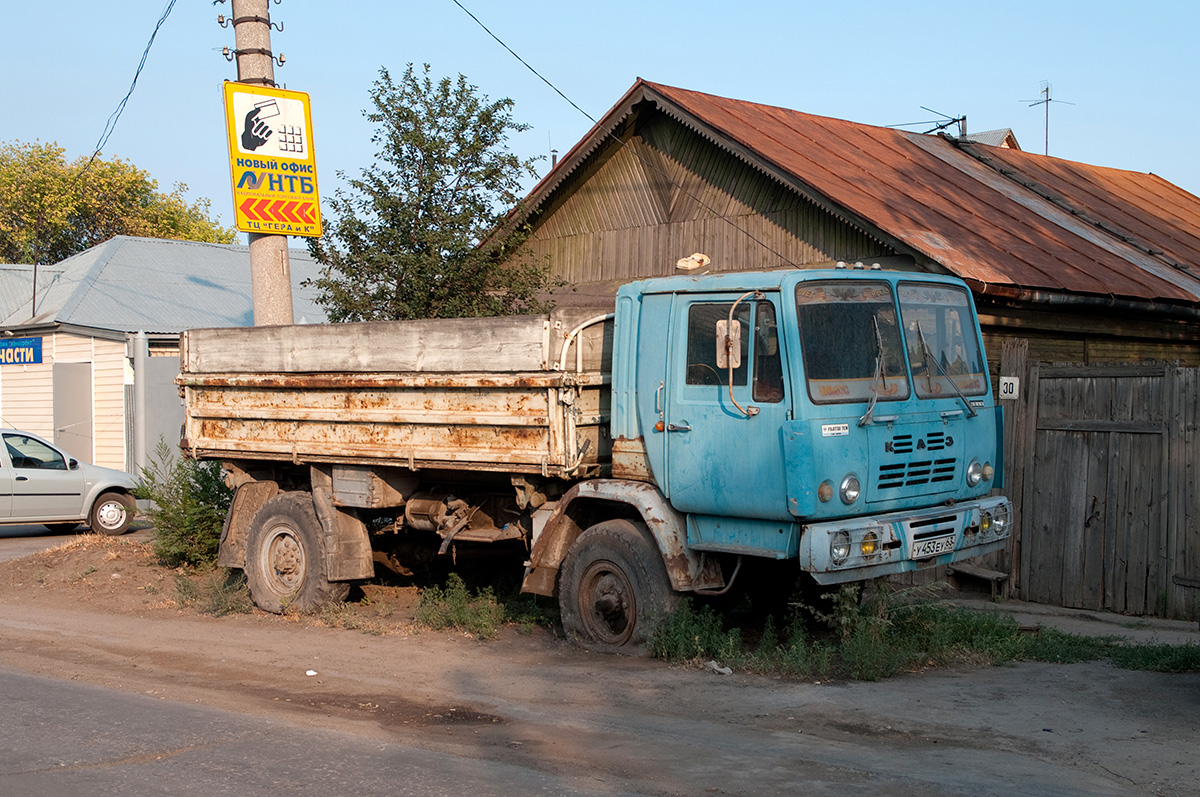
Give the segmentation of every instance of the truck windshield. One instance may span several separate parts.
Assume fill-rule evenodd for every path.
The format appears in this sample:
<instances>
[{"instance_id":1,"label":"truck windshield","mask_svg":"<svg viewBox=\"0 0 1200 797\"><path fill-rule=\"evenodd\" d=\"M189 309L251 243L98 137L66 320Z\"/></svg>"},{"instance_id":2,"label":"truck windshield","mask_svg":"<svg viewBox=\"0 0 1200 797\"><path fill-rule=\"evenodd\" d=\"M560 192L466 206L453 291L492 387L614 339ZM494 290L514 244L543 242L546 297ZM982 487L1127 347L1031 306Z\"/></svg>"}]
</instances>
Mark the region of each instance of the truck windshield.
<instances>
[{"instance_id":1,"label":"truck windshield","mask_svg":"<svg viewBox=\"0 0 1200 797\"><path fill-rule=\"evenodd\" d=\"M916 393L920 398L945 398L957 395L979 395L987 392L987 381L968 297L965 291L954 286L913 283L901 283L898 288L906 345Z\"/></svg>"},{"instance_id":2,"label":"truck windshield","mask_svg":"<svg viewBox=\"0 0 1200 797\"><path fill-rule=\"evenodd\" d=\"M819 404L869 401L873 396L880 401L905 399L909 393L894 299L888 283L841 281L802 283L796 288L796 303L808 390L811 401Z\"/></svg>"}]
</instances>

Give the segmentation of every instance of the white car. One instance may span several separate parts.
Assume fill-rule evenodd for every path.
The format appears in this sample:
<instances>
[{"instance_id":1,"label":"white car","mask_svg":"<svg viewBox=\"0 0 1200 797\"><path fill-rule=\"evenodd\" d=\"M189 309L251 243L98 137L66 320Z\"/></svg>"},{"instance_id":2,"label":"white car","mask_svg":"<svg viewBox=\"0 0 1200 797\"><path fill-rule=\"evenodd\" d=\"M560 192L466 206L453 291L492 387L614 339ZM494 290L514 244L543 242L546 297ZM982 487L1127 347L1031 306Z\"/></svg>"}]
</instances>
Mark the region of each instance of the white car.
<instances>
[{"instance_id":1,"label":"white car","mask_svg":"<svg viewBox=\"0 0 1200 797\"><path fill-rule=\"evenodd\" d=\"M110 535L122 535L128 530L137 506L132 492L138 484L130 473L82 463L39 437L21 431L0 429L4 445L0 447L0 525L41 523L56 533L69 531L86 522L94 532Z\"/></svg>"}]
</instances>

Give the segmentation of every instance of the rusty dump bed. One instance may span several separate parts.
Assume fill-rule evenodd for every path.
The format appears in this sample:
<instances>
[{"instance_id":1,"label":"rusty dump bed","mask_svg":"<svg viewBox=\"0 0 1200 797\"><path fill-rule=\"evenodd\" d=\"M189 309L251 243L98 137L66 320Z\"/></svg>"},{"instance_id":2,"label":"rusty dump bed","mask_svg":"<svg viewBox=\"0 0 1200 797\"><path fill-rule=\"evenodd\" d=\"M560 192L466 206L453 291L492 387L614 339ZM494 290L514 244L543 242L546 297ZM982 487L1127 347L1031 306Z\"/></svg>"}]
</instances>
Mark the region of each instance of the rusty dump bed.
<instances>
[{"instance_id":1,"label":"rusty dump bed","mask_svg":"<svg viewBox=\"0 0 1200 797\"><path fill-rule=\"evenodd\" d=\"M282 460L297 463L332 463L530 473L572 478L607 473L611 449L608 426L612 323L591 311L565 310L542 316L189 330L183 334L179 383L185 406L184 449L197 458Z\"/></svg>"}]
</instances>

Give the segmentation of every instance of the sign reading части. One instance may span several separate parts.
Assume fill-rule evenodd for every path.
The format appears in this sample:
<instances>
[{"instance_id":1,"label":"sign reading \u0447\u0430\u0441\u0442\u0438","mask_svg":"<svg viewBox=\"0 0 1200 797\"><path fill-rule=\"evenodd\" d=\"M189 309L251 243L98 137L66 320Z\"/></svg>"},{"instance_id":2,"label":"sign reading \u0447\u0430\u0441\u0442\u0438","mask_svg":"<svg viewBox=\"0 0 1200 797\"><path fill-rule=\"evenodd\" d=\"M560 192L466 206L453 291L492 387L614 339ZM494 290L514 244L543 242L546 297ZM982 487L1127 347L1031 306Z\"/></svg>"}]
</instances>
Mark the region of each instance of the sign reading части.
<instances>
[{"instance_id":1,"label":"sign reading \u0447\u0430\u0441\u0442\u0438","mask_svg":"<svg viewBox=\"0 0 1200 797\"><path fill-rule=\"evenodd\" d=\"M43 362L42 355L42 337L32 337L30 338L0 338L0 365L9 364L39 364Z\"/></svg>"}]
</instances>

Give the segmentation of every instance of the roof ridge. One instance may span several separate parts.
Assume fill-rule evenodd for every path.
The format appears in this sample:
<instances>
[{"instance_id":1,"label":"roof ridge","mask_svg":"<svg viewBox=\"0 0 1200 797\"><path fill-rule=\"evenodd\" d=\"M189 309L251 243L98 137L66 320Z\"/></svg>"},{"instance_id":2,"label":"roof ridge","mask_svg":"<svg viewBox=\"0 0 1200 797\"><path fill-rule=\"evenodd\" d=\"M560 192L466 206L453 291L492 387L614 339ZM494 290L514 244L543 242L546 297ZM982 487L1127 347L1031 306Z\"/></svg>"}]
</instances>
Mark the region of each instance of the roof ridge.
<instances>
[{"instance_id":1,"label":"roof ridge","mask_svg":"<svg viewBox=\"0 0 1200 797\"><path fill-rule=\"evenodd\" d=\"M96 259L80 278L80 284L58 310L56 315L67 318L83 301L95 286L100 275L126 241L130 240L130 236L118 235L97 246L103 248L97 255Z\"/></svg>"}]
</instances>

